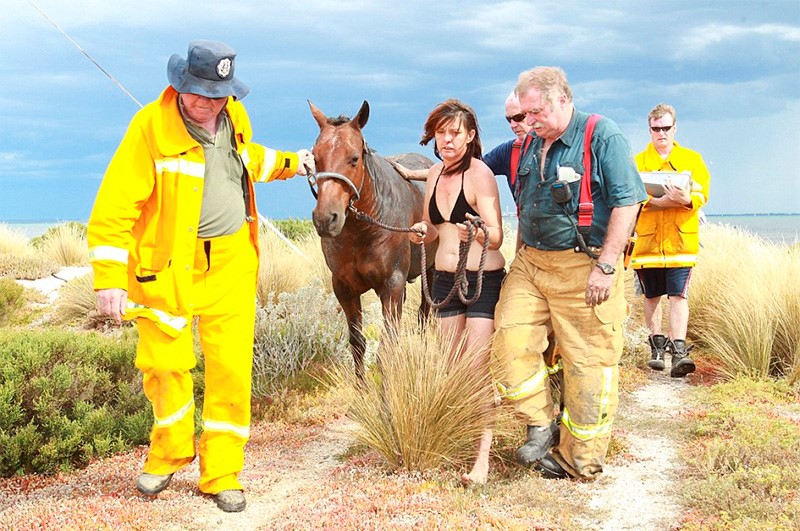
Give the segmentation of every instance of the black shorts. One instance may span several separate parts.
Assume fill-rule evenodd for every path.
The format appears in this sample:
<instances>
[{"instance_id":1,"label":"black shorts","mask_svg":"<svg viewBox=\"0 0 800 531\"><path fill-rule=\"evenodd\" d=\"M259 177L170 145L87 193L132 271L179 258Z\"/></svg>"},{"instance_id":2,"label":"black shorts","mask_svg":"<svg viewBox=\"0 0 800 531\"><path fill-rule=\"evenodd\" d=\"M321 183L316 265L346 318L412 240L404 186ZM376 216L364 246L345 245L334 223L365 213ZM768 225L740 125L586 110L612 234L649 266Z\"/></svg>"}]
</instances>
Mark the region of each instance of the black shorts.
<instances>
[{"instance_id":1,"label":"black shorts","mask_svg":"<svg viewBox=\"0 0 800 531\"><path fill-rule=\"evenodd\" d=\"M675 267L673 268L651 268L637 269L636 272L646 298L653 298L665 295L672 296L679 296L683 298L687 298L689 284L693 267Z\"/></svg>"},{"instance_id":2,"label":"black shorts","mask_svg":"<svg viewBox=\"0 0 800 531\"><path fill-rule=\"evenodd\" d=\"M505 269L490 271L484 271L480 298L469 306L461 302L458 293L454 294L448 304L436 310L438 317L449 317L466 313L467 318L476 317L494 319L494 311L499 298L501 284L506 274ZM450 272L435 270L434 274L431 298L436 303L443 301L447 296L454 284L455 274ZM467 271L468 288L466 298L470 299L474 296L477 283L477 272Z\"/></svg>"}]
</instances>

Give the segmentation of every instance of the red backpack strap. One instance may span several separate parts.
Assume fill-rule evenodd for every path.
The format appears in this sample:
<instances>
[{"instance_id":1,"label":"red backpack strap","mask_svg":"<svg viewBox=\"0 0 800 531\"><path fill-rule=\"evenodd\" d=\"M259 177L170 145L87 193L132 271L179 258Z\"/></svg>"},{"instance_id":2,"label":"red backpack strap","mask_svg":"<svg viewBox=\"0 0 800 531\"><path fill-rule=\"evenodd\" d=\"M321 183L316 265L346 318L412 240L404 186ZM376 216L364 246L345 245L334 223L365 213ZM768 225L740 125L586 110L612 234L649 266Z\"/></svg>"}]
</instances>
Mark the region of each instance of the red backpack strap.
<instances>
[{"instance_id":1,"label":"red backpack strap","mask_svg":"<svg viewBox=\"0 0 800 531\"><path fill-rule=\"evenodd\" d=\"M584 170L581 182L578 209L578 231L583 235L587 237L591 230L594 208L591 190L591 171L592 161L591 144L594 128L601 115L593 114L589 118L586 124L584 143L584 153L583 162Z\"/></svg>"}]
</instances>

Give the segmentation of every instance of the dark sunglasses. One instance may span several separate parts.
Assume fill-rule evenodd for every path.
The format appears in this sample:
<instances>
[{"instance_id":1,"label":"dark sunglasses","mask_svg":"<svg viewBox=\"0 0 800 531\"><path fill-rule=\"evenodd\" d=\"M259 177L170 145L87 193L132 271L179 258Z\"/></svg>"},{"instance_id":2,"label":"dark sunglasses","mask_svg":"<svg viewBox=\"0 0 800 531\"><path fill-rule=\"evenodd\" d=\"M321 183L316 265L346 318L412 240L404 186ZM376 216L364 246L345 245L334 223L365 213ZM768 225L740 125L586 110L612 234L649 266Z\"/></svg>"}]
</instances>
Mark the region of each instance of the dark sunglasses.
<instances>
[{"instance_id":1,"label":"dark sunglasses","mask_svg":"<svg viewBox=\"0 0 800 531\"><path fill-rule=\"evenodd\" d=\"M511 123L512 121L517 122L523 122L525 118L525 113L519 113L512 116L507 116L505 117L508 123Z\"/></svg>"},{"instance_id":2,"label":"dark sunglasses","mask_svg":"<svg viewBox=\"0 0 800 531\"><path fill-rule=\"evenodd\" d=\"M673 128L675 124L668 126L651 126L650 128L652 131L657 133L662 132L667 132Z\"/></svg>"}]
</instances>

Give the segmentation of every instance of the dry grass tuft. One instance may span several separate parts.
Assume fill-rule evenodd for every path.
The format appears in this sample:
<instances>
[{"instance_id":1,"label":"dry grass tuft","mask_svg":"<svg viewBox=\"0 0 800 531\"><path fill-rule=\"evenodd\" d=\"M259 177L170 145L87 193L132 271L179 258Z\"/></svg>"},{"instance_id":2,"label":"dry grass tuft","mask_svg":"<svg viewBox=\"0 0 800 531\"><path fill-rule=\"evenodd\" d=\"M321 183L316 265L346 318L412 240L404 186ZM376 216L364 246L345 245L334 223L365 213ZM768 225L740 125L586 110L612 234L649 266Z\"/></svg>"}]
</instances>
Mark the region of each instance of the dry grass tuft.
<instances>
[{"instance_id":1,"label":"dry grass tuft","mask_svg":"<svg viewBox=\"0 0 800 531\"><path fill-rule=\"evenodd\" d=\"M6 276L17 279L28 280L33 280L46 277L59 270L58 263L38 252L31 244L30 240L21 233L11 229L6 224L0 224L0 277Z\"/></svg>"},{"instance_id":2,"label":"dry grass tuft","mask_svg":"<svg viewBox=\"0 0 800 531\"><path fill-rule=\"evenodd\" d=\"M749 233L723 225L709 225L704 227L703 248L692 280L690 335L721 362L719 371L729 379L739 375L749 375L757 378L785 376L798 373L800 362L800 280L800 252L781 245L769 243Z\"/></svg>"},{"instance_id":3,"label":"dry grass tuft","mask_svg":"<svg viewBox=\"0 0 800 531\"><path fill-rule=\"evenodd\" d=\"M455 360L448 359L447 351L452 339L443 336L435 322L421 332L405 319L396 334L386 334L382 336L378 363L363 383L358 381L349 367L331 371L334 387L346 394L346 402L350 405L348 415L360 425L355 437L362 443L378 452L392 467L415 471L429 470L446 463L464 463L474 458L476 442L486 426L495 422L495 411L491 407L494 397L488 370L485 378L475 378L473 354L467 353Z\"/></svg>"},{"instance_id":4,"label":"dry grass tuft","mask_svg":"<svg viewBox=\"0 0 800 531\"><path fill-rule=\"evenodd\" d=\"M49 229L46 234L42 237L40 245L42 256L63 266L83 266L89 264L88 244L85 227L80 224L72 222L66 222Z\"/></svg>"},{"instance_id":5,"label":"dry grass tuft","mask_svg":"<svg viewBox=\"0 0 800 531\"><path fill-rule=\"evenodd\" d=\"M63 325L76 324L86 328L97 328L106 323L108 319L100 315L96 308L97 297L93 287L93 273L91 272L68 281L60 290L59 295L50 317L50 323Z\"/></svg>"},{"instance_id":6,"label":"dry grass tuft","mask_svg":"<svg viewBox=\"0 0 800 531\"><path fill-rule=\"evenodd\" d=\"M317 278L326 279L325 285L328 293L332 292L330 285L330 273L325 264L318 238L315 234L304 236L299 240L291 243L297 248L294 249L271 230L262 225L260 232L260 262L257 297L261 306L266 305L270 297L276 294L286 292L293 293Z\"/></svg>"}]
</instances>

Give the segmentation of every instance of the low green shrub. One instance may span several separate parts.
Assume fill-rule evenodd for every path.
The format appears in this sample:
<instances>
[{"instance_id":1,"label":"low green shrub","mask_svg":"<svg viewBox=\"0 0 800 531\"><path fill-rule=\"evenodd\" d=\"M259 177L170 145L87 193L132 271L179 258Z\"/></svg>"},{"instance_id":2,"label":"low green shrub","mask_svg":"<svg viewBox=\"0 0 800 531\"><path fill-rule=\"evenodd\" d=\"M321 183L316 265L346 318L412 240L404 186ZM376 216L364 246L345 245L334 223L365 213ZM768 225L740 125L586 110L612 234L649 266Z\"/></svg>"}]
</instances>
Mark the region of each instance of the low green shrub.
<instances>
[{"instance_id":1,"label":"low green shrub","mask_svg":"<svg viewBox=\"0 0 800 531\"><path fill-rule=\"evenodd\" d=\"M152 421L152 411L142 391L141 378L133 363L135 354L135 333L127 329L120 337L112 338L93 333L83 333L54 329L44 329L35 331L0 331L0 476L30 473L51 473L85 465L94 458L129 449L134 445L146 443Z\"/></svg>"},{"instance_id":2,"label":"low green shrub","mask_svg":"<svg viewBox=\"0 0 800 531\"><path fill-rule=\"evenodd\" d=\"M681 484L681 491L694 516L684 529L794 529L800 518L800 499L796 496L800 486L800 431L797 426L800 415L800 398L792 392L785 381L754 380L740 377L727 383L707 388L697 388L692 400L696 407L689 416L686 428L693 442L683 447L687 474ZM703 525L695 527L695 521L702 521Z\"/></svg>"},{"instance_id":3,"label":"low green shrub","mask_svg":"<svg viewBox=\"0 0 800 531\"><path fill-rule=\"evenodd\" d=\"M17 311L23 306L24 300L23 294L24 288L17 282L13 279L8 277L0 277L0 325L4 324L12 320Z\"/></svg>"},{"instance_id":4,"label":"low green shrub","mask_svg":"<svg viewBox=\"0 0 800 531\"><path fill-rule=\"evenodd\" d=\"M270 220L282 233L283 235L292 240L297 241L308 235L316 233L312 221L309 219L289 218L280 220L276 219Z\"/></svg>"}]
</instances>

